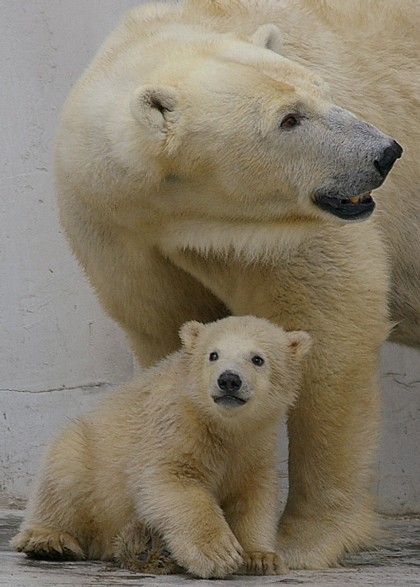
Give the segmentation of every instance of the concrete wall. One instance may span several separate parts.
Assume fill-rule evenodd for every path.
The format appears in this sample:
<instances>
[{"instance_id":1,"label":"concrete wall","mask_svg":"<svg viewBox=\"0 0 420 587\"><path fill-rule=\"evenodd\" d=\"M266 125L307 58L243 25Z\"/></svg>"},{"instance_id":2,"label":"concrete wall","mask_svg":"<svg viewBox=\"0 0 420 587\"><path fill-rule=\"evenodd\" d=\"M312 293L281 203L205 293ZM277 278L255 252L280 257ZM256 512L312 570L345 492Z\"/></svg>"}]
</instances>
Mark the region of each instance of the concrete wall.
<instances>
[{"instance_id":1,"label":"concrete wall","mask_svg":"<svg viewBox=\"0 0 420 587\"><path fill-rule=\"evenodd\" d=\"M0 495L4 505L19 504L26 499L38 464L41 451L51 436L63 422L88 409L105 388L129 378L133 372L134 362L122 331L104 315L90 287L69 251L58 225L51 173L52 146L58 115L67 94L104 37L125 10L139 2L132 0L21 0L21 2L0 2L0 20L2 27L0 38L1 123L0 270ZM388 345L383 354L384 412L384 434L377 487L382 509L387 512L420 512L420 379L419 354Z\"/></svg>"},{"instance_id":2,"label":"concrete wall","mask_svg":"<svg viewBox=\"0 0 420 587\"><path fill-rule=\"evenodd\" d=\"M0 264L0 487L6 497L25 499L38 462L40 449L60 423L86 409L100 389L127 379L133 372L133 360L123 333L103 312L69 249L58 224L51 172L52 147L59 114L66 96L104 38L124 11L137 4L136 0L23 0L18 2L0 2L1 128Z\"/></svg>"}]
</instances>

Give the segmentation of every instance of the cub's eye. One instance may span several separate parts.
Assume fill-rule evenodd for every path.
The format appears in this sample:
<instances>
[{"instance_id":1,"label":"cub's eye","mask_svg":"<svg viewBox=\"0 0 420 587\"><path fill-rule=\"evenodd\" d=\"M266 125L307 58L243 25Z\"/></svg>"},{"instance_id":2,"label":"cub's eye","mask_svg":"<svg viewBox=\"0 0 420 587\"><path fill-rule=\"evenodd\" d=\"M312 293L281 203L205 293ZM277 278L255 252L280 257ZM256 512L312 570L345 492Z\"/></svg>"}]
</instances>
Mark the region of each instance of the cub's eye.
<instances>
[{"instance_id":1,"label":"cub's eye","mask_svg":"<svg viewBox=\"0 0 420 587\"><path fill-rule=\"evenodd\" d=\"M298 115L289 114L284 117L280 125L282 128L289 129L299 125L300 124L300 120L298 116Z\"/></svg>"},{"instance_id":2,"label":"cub's eye","mask_svg":"<svg viewBox=\"0 0 420 587\"><path fill-rule=\"evenodd\" d=\"M218 353L216 352L211 352L209 356L209 360L212 361L217 361L219 357Z\"/></svg>"},{"instance_id":3,"label":"cub's eye","mask_svg":"<svg viewBox=\"0 0 420 587\"><path fill-rule=\"evenodd\" d=\"M257 366L262 366L265 362L263 358L257 355L256 355L251 359L253 364Z\"/></svg>"}]
</instances>

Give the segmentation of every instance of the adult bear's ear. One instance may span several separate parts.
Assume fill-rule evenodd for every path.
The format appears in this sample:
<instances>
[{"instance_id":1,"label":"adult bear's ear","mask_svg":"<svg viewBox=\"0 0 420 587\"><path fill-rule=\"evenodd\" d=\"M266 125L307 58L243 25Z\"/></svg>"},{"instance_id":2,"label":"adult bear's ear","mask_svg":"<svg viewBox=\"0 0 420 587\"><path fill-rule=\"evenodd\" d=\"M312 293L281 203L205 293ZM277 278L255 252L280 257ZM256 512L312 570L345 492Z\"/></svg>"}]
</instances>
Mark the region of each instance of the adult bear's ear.
<instances>
[{"instance_id":1,"label":"adult bear's ear","mask_svg":"<svg viewBox=\"0 0 420 587\"><path fill-rule=\"evenodd\" d=\"M170 86L153 85L144 85L137 88L132 94L130 98L130 106L131 112L135 119L142 124L146 124L150 126L156 131L165 132L173 118L173 113L176 108L177 102L177 94L176 89Z\"/></svg>"},{"instance_id":2,"label":"adult bear's ear","mask_svg":"<svg viewBox=\"0 0 420 587\"><path fill-rule=\"evenodd\" d=\"M292 355L294 359L299 361L307 354L310 349L312 345L312 339L308 333L303 331L293 331L287 333L289 341L289 346L292 352Z\"/></svg>"},{"instance_id":3,"label":"adult bear's ear","mask_svg":"<svg viewBox=\"0 0 420 587\"><path fill-rule=\"evenodd\" d=\"M251 40L253 44L261 47L269 49L275 52L280 54L282 46L281 38L281 34L277 26L273 24L267 24L259 27L253 35L252 34Z\"/></svg>"},{"instance_id":4,"label":"adult bear's ear","mask_svg":"<svg viewBox=\"0 0 420 587\"><path fill-rule=\"evenodd\" d=\"M201 323L196 321L189 321L184 324L181 328L179 334L181 340L184 347L187 352L192 352L195 346L196 341L199 334L205 326Z\"/></svg>"}]
</instances>

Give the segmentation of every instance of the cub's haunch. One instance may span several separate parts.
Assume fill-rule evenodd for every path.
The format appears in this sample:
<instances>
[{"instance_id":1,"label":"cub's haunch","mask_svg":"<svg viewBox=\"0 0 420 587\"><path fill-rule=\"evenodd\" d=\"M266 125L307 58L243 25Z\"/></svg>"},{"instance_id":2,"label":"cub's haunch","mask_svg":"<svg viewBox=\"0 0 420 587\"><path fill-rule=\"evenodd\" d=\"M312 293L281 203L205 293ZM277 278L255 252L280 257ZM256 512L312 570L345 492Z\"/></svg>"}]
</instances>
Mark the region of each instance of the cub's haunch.
<instances>
[{"instance_id":1,"label":"cub's haunch","mask_svg":"<svg viewBox=\"0 0 420 587\"><path fill-rule=\"evenodd\" d=\"M182 349L142 373L139 377L111 392L92 413L75 421L54 441L47 455L21 531L12 541L12 547L34 558L63 559L118 559L133 569L132 558L140 562L134 570L172 572L179 566L200 577L222 577L237 570L251 574L276 574L284 572L286 567L276 551L276 535L278 516L276 461L276 437L279 421L296 397L300 382L300 361L310 347L310 337L304 331L287 332L266 320L248 316L228 318L205 325L194 321L186 323L180 331Z\"/></svg>"}]
</instances>

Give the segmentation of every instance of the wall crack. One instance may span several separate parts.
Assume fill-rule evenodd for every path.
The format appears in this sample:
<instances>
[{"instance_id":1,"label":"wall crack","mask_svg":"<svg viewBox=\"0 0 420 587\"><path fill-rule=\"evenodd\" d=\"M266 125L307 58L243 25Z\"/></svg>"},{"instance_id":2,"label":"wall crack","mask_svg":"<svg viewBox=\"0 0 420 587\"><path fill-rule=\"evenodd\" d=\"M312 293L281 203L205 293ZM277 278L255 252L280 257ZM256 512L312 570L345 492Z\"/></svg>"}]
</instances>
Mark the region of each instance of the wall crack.
<instances>
[{"instance_id":1,"label":"wall crack","mask_svg":"<svg viewBox=\"0 0 420 587\"><path fill-rule=\"evenodd\" d=\"M87 391L92 389L96 389L104 387L109 387L113 385L113 384L106 382L100 382L98 383L94 383L77 386L71 387L63 386L63 387L44 390L40 390L36 391L32 390L7 389L0 389L0 392L7 392L26 393L35 394L50 393L64 391L80 390Z\"/></svg>"}]
</instances>

